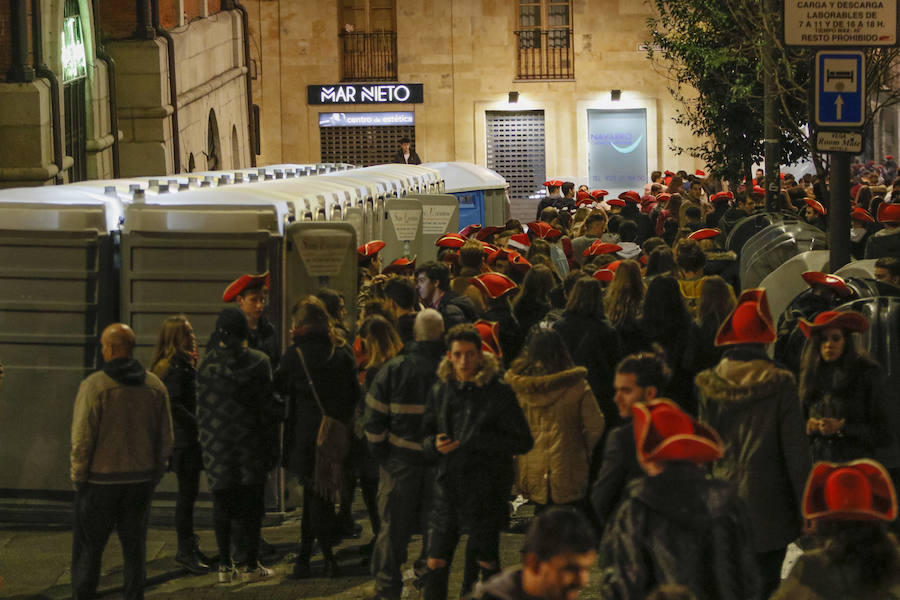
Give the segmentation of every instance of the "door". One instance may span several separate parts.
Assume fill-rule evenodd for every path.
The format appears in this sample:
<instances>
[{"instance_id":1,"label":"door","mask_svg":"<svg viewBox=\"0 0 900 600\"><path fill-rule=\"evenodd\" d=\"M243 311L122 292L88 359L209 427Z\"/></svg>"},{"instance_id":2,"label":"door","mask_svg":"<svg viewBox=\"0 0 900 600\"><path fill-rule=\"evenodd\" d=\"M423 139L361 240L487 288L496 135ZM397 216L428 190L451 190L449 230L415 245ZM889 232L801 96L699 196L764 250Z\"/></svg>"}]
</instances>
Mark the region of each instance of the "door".
<instances>
[{"instance_id":1,"label":"door","mask_svg":"<svg viewBox=\"0 0 900 600\"><path fill-rule=\"evenodd\" d=\"M647 118L646 109L607 110L589 109L588 114L589 158L589 180L591 188L600 188L608 190L612 198L624 191L631 189L641 192L649 177L647 169Z\"/></svg>"}]
</instances>

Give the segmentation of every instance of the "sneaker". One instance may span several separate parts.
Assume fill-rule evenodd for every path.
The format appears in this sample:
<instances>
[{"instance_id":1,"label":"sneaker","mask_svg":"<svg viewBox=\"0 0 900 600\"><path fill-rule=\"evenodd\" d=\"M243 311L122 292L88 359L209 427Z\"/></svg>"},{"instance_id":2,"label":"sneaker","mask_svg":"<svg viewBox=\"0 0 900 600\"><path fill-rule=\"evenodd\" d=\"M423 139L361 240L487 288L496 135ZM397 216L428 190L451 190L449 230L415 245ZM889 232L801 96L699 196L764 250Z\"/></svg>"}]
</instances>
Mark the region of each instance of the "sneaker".
<instances>
[{"instance_id":1,"label":"sneaker","mask_svg":"<svg viewBox=\"0 0 900 600\"><path fill-rule=\"evenodd\" d=\"M275 575L275 570L259 565L255 567L244 566L240 571L241 581L246 583L247 582L257 581L261 579L270 578Z\"/></svg>"},{"instance_id":2,"label":"sneaker","mask_svg":"<svg viewBox=\"0 0 900 600\"><path fill-rule=\"evenodd\" d=\"M199 559L193 551L178 552L175 557L175 562L192 574L205 574L209 572L209 565Z\"/></svg>"},{"instance_id":3,"label":"sneaker","mask_svg":"<svg viewBox=\"0 0 900 600\"><path fill-rule=\"evenodd\" d=\"M238 578L238 572L232 562L227 564L219 564L217 571L219 583L229 583Z\"/></svg>"}]
</instances>

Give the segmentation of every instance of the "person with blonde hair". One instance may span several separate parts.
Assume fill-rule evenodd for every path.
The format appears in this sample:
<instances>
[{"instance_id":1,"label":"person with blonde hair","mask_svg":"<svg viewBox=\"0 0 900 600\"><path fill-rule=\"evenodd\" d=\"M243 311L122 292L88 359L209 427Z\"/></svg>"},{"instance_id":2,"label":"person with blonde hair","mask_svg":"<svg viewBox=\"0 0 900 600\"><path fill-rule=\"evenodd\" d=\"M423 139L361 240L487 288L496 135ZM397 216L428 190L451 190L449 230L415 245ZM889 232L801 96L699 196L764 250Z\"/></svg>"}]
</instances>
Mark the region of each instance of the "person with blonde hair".
<instances>
[{"instance_id":1,"label":"person with blonde hair","mask_svg":"<svg viewBox=\"0 0 900 600\"><path fill-rule=\"evenodd\" d=\"M150 371L157 375L166 387L170 398L174 435L174 448L169 465L170 470L175 473L178 485L175 510L175 521L178 549L174 560L191 573L201 574L209 571L209 559L200 552L193 526L193 510L199 491L200 474L203 469L202 451L200 446L196 413L197 405L196 366L197 358L197 341L190 323L185 315L179 314L166 319L160 328Z\"/></svg>"},{"instance_id":2,"label":"person with blonde hair","mask_svg":"<svg viewBox=\"0 0 900 600\"><path fill-rule=\"evenodd\" d=\"M622 357L642 350L647 345L639 325L639 318L645 292L644 284L642 280L640 266L635 260L625 260L620 263L617 269L604 298L604 308L607 317L619 335L622 345Z\"/></svg>"}]
</instances>

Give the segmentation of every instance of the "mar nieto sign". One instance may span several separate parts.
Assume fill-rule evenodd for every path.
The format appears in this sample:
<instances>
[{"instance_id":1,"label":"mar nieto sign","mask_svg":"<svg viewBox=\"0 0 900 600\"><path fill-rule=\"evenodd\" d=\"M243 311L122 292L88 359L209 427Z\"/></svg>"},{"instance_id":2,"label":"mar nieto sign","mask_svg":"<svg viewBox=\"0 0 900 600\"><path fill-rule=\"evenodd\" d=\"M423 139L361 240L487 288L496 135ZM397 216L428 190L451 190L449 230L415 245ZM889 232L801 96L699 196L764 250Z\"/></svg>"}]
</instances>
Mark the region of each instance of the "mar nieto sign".
<instances>
[{"instance_id":1,"label":"mar nieto sign","mask_svg":"<svg viewBox=\"0 0 900 600\"><path fill-rule=\"evenodd\" d=\"M370 104L397 104L422 103L424 99L423 84L405 83L375 83L367 84L308 85L308 104L313 105Z\"/></svg>"}]
</instances>

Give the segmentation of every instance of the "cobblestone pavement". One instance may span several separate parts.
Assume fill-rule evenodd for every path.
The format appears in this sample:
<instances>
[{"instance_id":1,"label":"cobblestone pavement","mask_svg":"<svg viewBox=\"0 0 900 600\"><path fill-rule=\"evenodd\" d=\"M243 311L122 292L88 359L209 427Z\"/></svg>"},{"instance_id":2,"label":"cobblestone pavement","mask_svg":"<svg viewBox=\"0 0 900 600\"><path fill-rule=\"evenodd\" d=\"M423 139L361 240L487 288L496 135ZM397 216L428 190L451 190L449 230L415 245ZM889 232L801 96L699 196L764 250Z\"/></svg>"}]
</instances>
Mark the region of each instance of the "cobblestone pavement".
<instances>
[{"instance_id":1,"label":"cobblestone pavement","mask_svg":"<svg viewBox=\"0 0 900 600\"><path fill-rule=\"evenodd\" d=\"M299 536L298 514L292 514L282 525L264 528L264 538L279 549L280 556L267 564L276 569L276 576L269 580L246 584L240 583L218 584L215 574L194 576L183 571L174 563L177 542L172 528L151 528L148 534L147 552L148 584L146 596L155 600L168 598L189 599L225 598L232 599L333 599L344 600L370 598L374 589L367 562L358 549L371 539L371 531L363 511L355 511L356 520L365 527L359 540L345 540L337 549L338 559L346 574L337 580L314 577L321 570L321 555L314 556L312 566L314 578L297 581L287 577L291 570L294 548ZM0 524L0 574L5 580L0 592L0 598L18 598L62 600L70 597L71 528L61 526L27 527ZM118 598L122 581L120 545L113 535L104 556L101 590L104 598ZM526 506L514 520L513 530L501 536L501 563L506 567L518 564L523 532L532 510ZM462 560L454 562L449 598L458 598L462 566ZM200 530L201 548L209 554L214 553L214 539L211 530ZM409 547L409 557L418 557L420 542L416 536ZM598 598L597 589L594 584L582 593L583 598ZM598 572L595 567L592 584L596 582ZM460 549L457 558L464 556Z\"/></svg>"}]
</instances>

